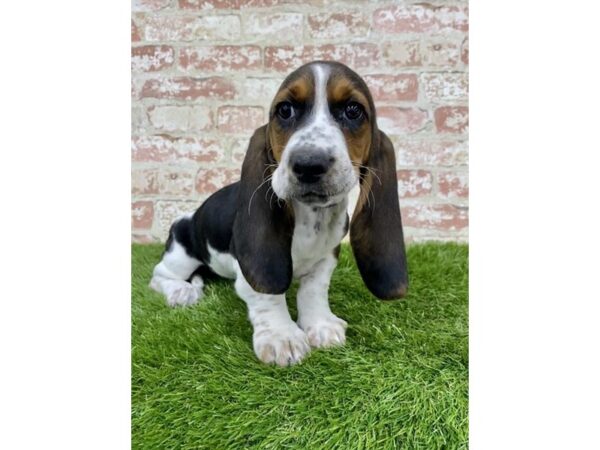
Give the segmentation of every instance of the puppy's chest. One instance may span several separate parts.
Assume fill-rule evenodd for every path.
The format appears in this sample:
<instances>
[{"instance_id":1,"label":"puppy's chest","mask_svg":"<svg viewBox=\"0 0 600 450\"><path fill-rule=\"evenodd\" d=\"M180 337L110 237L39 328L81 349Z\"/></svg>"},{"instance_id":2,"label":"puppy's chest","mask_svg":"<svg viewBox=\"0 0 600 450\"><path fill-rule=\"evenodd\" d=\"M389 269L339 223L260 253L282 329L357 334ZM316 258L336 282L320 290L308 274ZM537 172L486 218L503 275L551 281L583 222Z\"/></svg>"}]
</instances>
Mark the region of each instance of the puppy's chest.
<instances>
[{"instance_id":1,"label":"puppy's chest","mask_svg":"<svg viewBox=\"0 0 600 450\"><path fill-rule=\"evenodd\" d=\"M313 208L302 206L295 209L295 225L292 243L292 256L294 276L299 277L309 272L315 264L334 249L341 241L346 231L346 207L336 206L329 208Z\"/></svg>"}]
</instances>

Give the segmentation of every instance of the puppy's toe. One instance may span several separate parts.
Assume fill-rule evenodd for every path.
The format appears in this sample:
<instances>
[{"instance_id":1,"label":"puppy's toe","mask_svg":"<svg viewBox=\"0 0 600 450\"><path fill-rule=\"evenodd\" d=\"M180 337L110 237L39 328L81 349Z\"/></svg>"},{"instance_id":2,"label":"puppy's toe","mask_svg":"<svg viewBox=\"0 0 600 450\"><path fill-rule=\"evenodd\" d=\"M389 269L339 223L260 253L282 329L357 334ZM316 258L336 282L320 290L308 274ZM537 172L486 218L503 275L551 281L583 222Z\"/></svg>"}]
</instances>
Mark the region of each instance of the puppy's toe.
<instances>
[{"instance_id":1,"label":"puppy's toe","mask_svg":"<svg viewBox=\"0 0 600 450\"><path fill-rule=\"evenodd\" d=\"M317 348L324 348L344 345L346 340L345 331L348 323L332 314L328 315L329 316L315 318L301 322L300 326L304 329L307 335L310 345Z\"/></svg>"},{"instance_id":2,"label":"puppy's toe","mask_svg":"<svg viewBox=\"0 0 600 450\"><path fill-rule=\"evenodd\" d=\"M310 352L310 347L306 335L293 321L289 326L274 328L267 327L255 330L253 338L254 350L259 360L266 363L274 363L280 366L287 366L295 364L301 361Z\"/></svg>"},{"instance_id":3,"label":"puppy's toe","mask_svg":"<svg viewBox=\"0 0 600 450\"><path fill-rule=\"evenodd\" d=\"M202 293L202 288L191 284L185 281L178 281L172 283L166 291L165 293L167 300L168 306L188 306L196 304Z\"/></svg>"}]
</instances>

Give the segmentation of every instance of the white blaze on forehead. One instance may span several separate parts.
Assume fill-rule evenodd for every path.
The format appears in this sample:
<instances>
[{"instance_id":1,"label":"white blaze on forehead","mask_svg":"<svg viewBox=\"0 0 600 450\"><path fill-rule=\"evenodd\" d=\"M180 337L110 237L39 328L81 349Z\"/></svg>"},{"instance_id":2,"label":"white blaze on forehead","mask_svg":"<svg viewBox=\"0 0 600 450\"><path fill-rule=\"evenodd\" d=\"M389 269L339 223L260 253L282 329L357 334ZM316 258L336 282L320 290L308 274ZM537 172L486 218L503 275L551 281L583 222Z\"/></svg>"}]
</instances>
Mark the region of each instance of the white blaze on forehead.
<instances>
[{"instance_id":1,"label":"white blaze on forehead","mask_svg":"<svg viewBox=\"0 0 600 450\"><path fill-rule=\"evenodd\" d=\"M327 82L330 74L328 66L327 68L319 64L315 64L312 68L315 82L315 100L313 108L313 119L310 124L321 121L325 122L329 121L330 116L327 98Z\"/></svg>"},{"instance_id":2,"label":"white blaze on forehead","mask_svg":"<svg viewBox=\"0 0 600 450\"><path fill-rule=\"evenodd\" d=\"M339 126L330 113L327 95L327 85L330 74L330 68L320 64L314 64L311 68L314 78L314 101L310 115L305 123L298 130L294 132L287 144L286 149L284 149L283 162L286 162L291 152L297 149L318 148L333 154L339 156L346 151L346 147L344 138Z\"/></svg>"},{"instance_id":3,"label":"white blaze on forehead","mask_svg":"<svg viewBox=\"0 0 600 450\"><path fill-rule=\"evenodd\" d=\"M299 144L305 147L316 147L328 152L333 156L340 158L347 153L346 143L342 132L339 125L330 113L327 92L327 86L330 75L330 67L319 64L315 64L311 67L314 77L314 102L311 114L306 124L295 133L297 139L292 138L290 148L293 149L295 144Z\"/></svg>"}]
</instances>

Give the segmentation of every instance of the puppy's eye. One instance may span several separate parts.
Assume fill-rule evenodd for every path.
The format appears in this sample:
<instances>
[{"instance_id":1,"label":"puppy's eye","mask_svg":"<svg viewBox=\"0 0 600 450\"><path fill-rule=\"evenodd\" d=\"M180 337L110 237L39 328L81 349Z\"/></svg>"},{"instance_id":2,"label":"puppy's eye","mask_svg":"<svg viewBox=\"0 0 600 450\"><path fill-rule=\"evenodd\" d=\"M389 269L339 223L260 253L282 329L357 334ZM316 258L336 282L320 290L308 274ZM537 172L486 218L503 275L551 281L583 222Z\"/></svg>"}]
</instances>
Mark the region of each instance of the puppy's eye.
<instances>
[{"instance_id":1,"label":"puppy's eye","mask_svg":"<svg viewBox=\"0 0 600 450\"><path fill-rule=\"evenodd\" d=\"M277 105L277 107L276 112L279 117L284 120L288 120L294 117L295 113L293 105L289 102L283 102Z\"/></svg>"},{"instance_id":2,"label":"puppy's eye","mask_svg":"<svg viewBox=\"0 0 600 450\"><path fill-rule=\"evenodd\" d=\"M362 117L363 113L363 109L361 105L359 103L353 102L349 102L346 106L344 110L344 113L349 120L356 120Z\"/></svg>"}]
</instances>

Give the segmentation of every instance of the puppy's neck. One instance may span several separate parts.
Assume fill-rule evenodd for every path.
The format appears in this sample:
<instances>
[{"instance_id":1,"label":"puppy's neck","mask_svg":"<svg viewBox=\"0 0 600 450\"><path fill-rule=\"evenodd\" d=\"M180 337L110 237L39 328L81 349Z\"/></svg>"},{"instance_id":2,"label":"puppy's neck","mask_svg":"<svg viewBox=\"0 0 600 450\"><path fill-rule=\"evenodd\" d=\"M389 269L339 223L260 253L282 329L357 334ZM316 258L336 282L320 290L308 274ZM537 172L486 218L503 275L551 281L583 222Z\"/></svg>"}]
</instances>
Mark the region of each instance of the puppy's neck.
<instances>
[{"instance_id":1,"label":"puppy's neck","mask_svg":"<svg viewBox=\"0 0 600 450\"><path fill-rule=\"evenodd\" d=\"M299 222L305 225L313 221L321 221L326 223L337 218L342 214L346 213L348 202L348 196L344 196L341 201L334 203L334 204L322 206L306 204L295 200L292 203L295 218L297 223Z\"/></svg>"}]
</instances>

